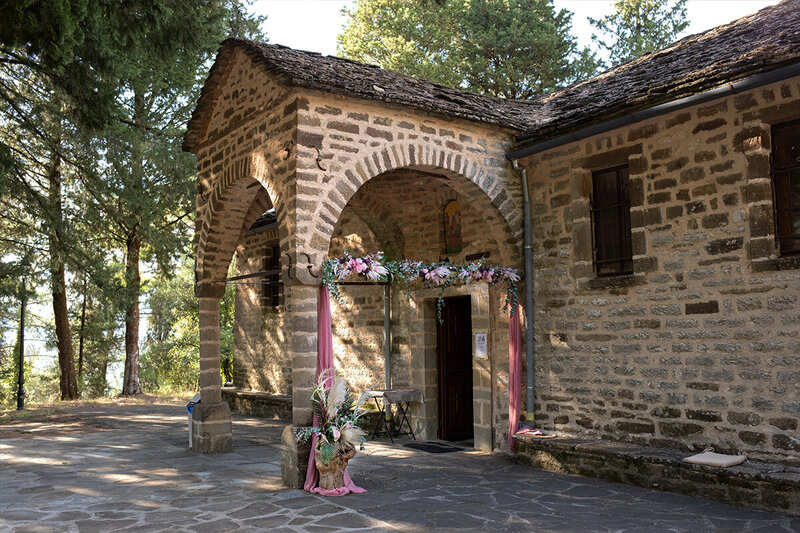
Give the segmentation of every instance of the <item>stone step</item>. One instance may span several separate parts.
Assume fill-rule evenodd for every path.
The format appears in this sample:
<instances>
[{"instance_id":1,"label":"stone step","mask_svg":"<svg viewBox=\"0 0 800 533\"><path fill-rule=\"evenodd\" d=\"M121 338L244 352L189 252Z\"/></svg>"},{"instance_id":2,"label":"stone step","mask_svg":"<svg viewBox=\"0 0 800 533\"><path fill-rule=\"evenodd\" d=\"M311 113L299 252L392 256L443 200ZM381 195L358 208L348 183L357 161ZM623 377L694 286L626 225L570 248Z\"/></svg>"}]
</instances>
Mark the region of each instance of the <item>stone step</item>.
<instances>
[{"instance_id":1,"label":"stone step","mask_svg":"<svg viewBox=\"0 0 800 533\"><path fill-rule=\"evenodd\" d=\"M735 505L782 512L800 517L800 468L785 465L748 460L738 466L724 468L686 463L682 460L693 453L670 449L647 447L611 441L564 438L538 439L528 435L515 435L517 445L516 462L555 472L574 474L654 489L679 493Z\"/></svg>"}]
</instances>

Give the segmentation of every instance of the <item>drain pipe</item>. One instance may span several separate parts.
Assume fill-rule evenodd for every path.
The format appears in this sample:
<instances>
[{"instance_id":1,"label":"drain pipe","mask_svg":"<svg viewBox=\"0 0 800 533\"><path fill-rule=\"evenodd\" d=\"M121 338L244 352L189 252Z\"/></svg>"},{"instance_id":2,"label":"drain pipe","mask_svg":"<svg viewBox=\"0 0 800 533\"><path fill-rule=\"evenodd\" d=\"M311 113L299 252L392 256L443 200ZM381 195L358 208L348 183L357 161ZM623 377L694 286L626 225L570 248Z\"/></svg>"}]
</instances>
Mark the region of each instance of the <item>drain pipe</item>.
<instances>
[{"instance_id":1,"label":"drain pipe","mask_svg":"<svg viewBox=\"0 0 800 533\"><path fill-rule=\"evenodd\" d=\"M525 320L526 380L526 425L534 427L534 353L534 303L533 280L532 249L532 228L530 198L528 186L527 169L519 164L519 159L511 159L513 169L520 175L523 195L523 216L524 220L523 241L524 276L525 296L524 294Z\"/></svg>"}]
</instances>

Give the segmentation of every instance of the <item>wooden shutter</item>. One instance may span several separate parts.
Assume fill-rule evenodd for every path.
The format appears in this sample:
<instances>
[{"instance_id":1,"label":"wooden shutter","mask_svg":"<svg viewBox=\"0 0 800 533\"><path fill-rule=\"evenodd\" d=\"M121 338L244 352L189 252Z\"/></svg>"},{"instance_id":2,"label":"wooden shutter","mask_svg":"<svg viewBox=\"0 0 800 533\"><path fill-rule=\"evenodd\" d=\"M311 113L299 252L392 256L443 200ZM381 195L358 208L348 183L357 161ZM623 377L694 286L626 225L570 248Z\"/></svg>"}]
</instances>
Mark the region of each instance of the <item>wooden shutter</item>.
<instances>
[{"instance_id":1,"label":"wooden shutter","mask_svg":"<svg viewBox=\"0 0 800 533\"><path fill-rule=\"evenodd\" d=\"M593 172L592 212L594 229L594 259L595 269L598 276L612 276L633 273L630 215L630 199L628 165Z\"/></svg>"}]
</instances>

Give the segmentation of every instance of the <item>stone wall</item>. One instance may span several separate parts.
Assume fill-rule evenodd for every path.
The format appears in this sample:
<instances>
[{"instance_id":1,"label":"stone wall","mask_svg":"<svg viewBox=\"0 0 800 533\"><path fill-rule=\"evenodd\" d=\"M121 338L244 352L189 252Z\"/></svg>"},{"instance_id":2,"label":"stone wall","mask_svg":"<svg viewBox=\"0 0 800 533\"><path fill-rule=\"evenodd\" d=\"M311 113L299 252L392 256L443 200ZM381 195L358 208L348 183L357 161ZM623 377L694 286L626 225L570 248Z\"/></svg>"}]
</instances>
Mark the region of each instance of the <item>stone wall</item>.
<instances>
[{"instance_id":1,"label":"stone wall","mask_svg":"<svg viewBox=\"0 0 800 533\"><path fill-rule=\"evenodd\" d=\"M331 237L344 208L361 187L375 177L397 169L414 169L420 171L431 171L445 177L466 179L452 179L449 186L474 201L472 205L496 240L503 243L521 235L521 192L518 180L514 178L504 156L511 143L511 132L458 120L449 120L425 115L413 111L327 95L310 93L298 101L297 150L298 250L308 250L316 262L321 262L328 253ZM426 216L420 210L417 216Z\"/></svg>"},{"instance_id":2,"label":"stone wall","mask_svg":"<svg viewBox=\"0 0 800 533\"><path fill-rule=\"evenodd\" d=\"M276 307L264 303L262 278L249 278L237 281L236 290L234 334L234 358L233 379L234 387L249 390L264 391L282 395L292 394L292 366L290 353L286 348L286 313L283 304ZM241 239L237 251L237 276L264 271L266 258L271 256L273 246L278 244L277 227L263 231L252 232Z\"/></svg>"},{"instance_id":3,"label":"stone wall","mask_svg":"<svg viewBox=\"0 0 800 533\"><path fill-rule=\"evenodd\" d=\"M800 262L779 257L775 248L770 173L770 125L800 117L800 84L794 79L653 119L528 157L524 162L531 179L535 241L537 421L546 428L568 433L680 448L713 446L719 451L742 451L753 457L798 462L800 396ZM592 227L589 198L593 170L629 164L634 275L613 278L595 278L592 260Z\"/></svg>"},{"instance_id":4,"label":"stone wall","mask_svg":"<svg viewBox=\"0 0 800 533\"><path fill-rule=\"evenodd\" d=\"M294 250L290 236L294 228L294 193L291 181L295 171L294 140L297 118L295 98L290 92L258 69L253 69L251 61L240 51L235 51L236 56L230 67L204 132L195 148L198 161L198 176L196 210L196 272L199 283L211 283L224 277L240 237L268 207L274 205L277 211L282 250L289 252ZM251 212L254 203L260 207Z\"/></svg>"}]
</instances>

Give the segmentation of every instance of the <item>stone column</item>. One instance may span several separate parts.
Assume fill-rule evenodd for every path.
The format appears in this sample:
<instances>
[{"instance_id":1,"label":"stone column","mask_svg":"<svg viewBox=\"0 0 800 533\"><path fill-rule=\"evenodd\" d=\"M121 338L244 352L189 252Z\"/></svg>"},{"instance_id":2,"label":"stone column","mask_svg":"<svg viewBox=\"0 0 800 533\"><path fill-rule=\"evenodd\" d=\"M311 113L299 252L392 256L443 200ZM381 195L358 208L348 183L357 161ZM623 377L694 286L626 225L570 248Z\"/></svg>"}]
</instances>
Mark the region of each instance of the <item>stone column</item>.
<instances>
[{"instance_id":1,"label":"stone column","mask_svg":"<svg viewBox=\"0 0 800 533\"><path fill-rule=\"evenodd\" d=\"M288 347L292 356L292 372L293 424L284 429L282 441L282 479L289 488L301 488L304 482L310 447L308 443L298 442L294 430L311 425L312 419L310 396L314 384L317 360L317 302L318 286L297 284L286 287L286 308L290 342Z\"/></svg>"},{"instance_id":2,"label":"stone column","mask_svg":"<svg viewBox=\"0 0 800 533\"><path fill-rule=\"evenodd\" d=\"M211 285L198 285L196 291L199 301L200 369L200 385L201 403L194 408L192 415L192 446L195 451L202 453L229 452L232 447L231 413L228 404L221 399L220 355L219 334L219 319L220 301L225 289L224 282Z\"/></svg>"}]
</instances>

